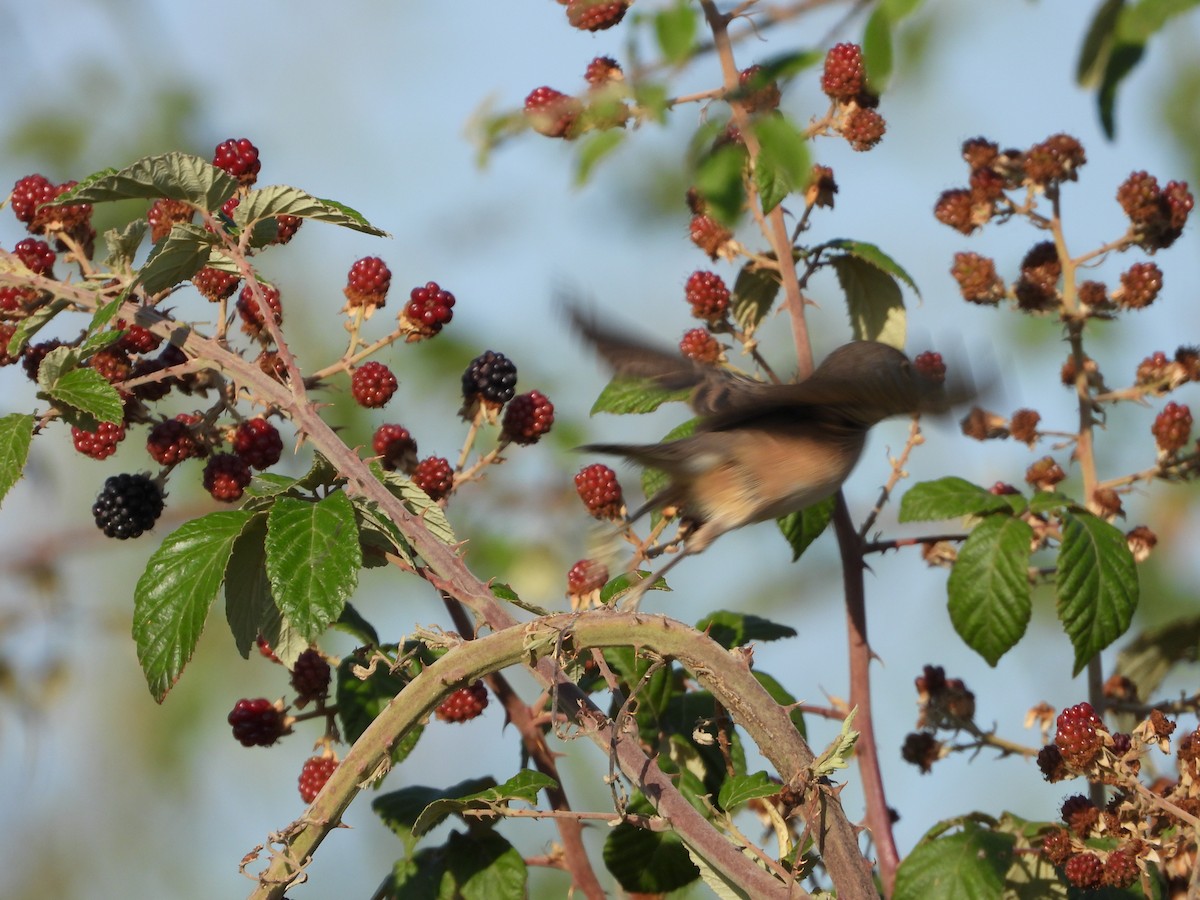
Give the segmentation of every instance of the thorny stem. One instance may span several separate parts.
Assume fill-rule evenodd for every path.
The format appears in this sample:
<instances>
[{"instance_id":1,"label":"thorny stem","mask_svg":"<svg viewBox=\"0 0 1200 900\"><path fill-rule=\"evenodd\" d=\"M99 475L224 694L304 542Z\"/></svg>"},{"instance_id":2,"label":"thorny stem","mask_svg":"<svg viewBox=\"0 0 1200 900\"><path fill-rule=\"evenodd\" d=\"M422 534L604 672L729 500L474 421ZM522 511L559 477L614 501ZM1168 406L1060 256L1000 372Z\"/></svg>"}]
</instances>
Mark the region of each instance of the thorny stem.
<instances>
[{"instance_id":1,"label":"thorny stem","mask_svg":"<svg viewBox=\"0 0 1200 900\"><path fill-rule=\"evenodd\" d=\"M904 469L913 449L924 441L920 428L920 421L918 415L911 419L909 434L905 447L899 457L890 461L892 470L888 480L881 490L878 500L858 530L858 536L861 543L864 539L873 526L879 514L888 501L892 492L901 479L908 476Z\"/></svg>"}]
</instances>

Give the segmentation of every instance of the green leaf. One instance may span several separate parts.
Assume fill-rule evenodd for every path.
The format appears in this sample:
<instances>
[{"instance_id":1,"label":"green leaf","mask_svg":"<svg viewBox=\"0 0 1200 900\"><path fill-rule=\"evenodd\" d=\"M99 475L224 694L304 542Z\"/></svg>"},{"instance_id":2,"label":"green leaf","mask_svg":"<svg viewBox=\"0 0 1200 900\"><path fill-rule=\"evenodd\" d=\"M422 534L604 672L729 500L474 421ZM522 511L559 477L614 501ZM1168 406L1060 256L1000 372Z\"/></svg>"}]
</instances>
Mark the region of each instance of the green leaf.
<instances>
[{"instance_id":1,"label":"green leaf","mask_svg":"<svg viewBox=\"0 0 1200 900\"><path fill-rule=\"evenodd\" d=\"M57 403L65 404L101 421L118 422L123 418L124 408L117 390L99 373L89 368L78 368L64 373L54 381L53 385L46 389L46 393Z\"/></svg>"},{"instance_id":2,"label":"green leaf","mask_svg":"<svg viewBox=\"0 0 1200 900\"><path fill-rule=\"evenodd\" d=\"M357 526L362 547L364 566L369 567L388 564L382 554L389 553L394 554L411 564L413 563L413 552L398 527L386 516L380 512L378 503L357 495L352 501L355 510Z\"/></svg>"},{"instance_id":3,"label":"green leaf","mask_svg":"<svg viewBox=\"0 0 1200 900\"><path fill-rule=\"evenodd\" d=\"M440 897L449 900L521 900L527 896L527 869L522 855L504 838L493 830L476 830L465 835L452 831L447 842L445 856L445 873L441 882Z\"/></svg>"},{"instance_id":4,"label":"green leaf","mask_svg":"<svg viewBox=\"0 0 1200 900\"><path fill-rule=\"evenodd\" d=\"M430 534L440 541L448 545L457 543L457 539L443 509L407 477L397 472L383 472L380 468L378 477L391 493L403 501L405 506L410 512L419 517Z\"/></svg>"},{"instance_id":5,"label":"green leaf","mask_svg":"<svg viewBox=\"0 0 1200 900\"><path fill-rule=\"evenodd\" d=\"M915 484L902 496L898 518L900 522L925 521L983 515L989 513L1011 511L1011 504L1003 497L958 477L948 476L937 480Z\"/></svg>"},{"instance_id":6,"label":"green leaf","mask_svg":"<svg viewBox=\"0 0 1200 900\"><path fill-rule=\"evenodd\" d=\"M105 240L108 250L108 254L105 260L105 266L113 270L124 270L130 268L148 229L148 222L143 217L129 222L121 232L111 229L105 233Z\"/></svg>"},{"instance_id":7,"label":"green leaf","mask_svg":"<svg viewBox=\"0 0 1200 900\"><path fill-rule=\"evenodd\" d=\"M287 496L278 497L269 512L266 545L266 565L275 602L288 621L311 642L316 641L329 625L338 618L347 600L355 588L362 557L352 503L346 493L339 490L314 503Z\"/></svg>"},{"instance_id":8,"label":"green leaf","mask_svg":"<svg viewBox=\"0 0 1200 900\"><path fill-rule=\"evenodd\" d=\"M535 807L537 795L541 790L558 787L554 779L534 770L525 769L501 785L492 785L464 794L448 794L429 803L412 825L412 832L417 838L427 833L439 824L450 814L459 814L468 809L505 809L512 801L521 801Z\"/></svg>"},{"instance_id":9,"label":"green leaf","mask_svg":"<svg viewBox=\"0 0 1200 900\"><path fill-rule=\"evenodd\" d=\"M915 282L911 276L900 264L874 244L867 242L845 239L838 239L828 242L825 246L843 251L847 254L868 263L905 284L921 299L921 294Z\"/></svg>"},{"instance_id":10,"label":"green leaf","mask_svg":"<svg viewBox=\"0 0 1200 900\"><path fill-rule=\"evenodd\" d=\"M776 623L752 614L735 612L726 610L720 610L705 616L694 626L698 631L705 632L715 641L728 649L759 641L770 641L793 637L798 633L792 627Z\"/></svg>"},{"instance_id":11,"label":"green leaf","mask_svg":"<svg viewBox=\"0 0 1200 900\"><path fill-rule=\"evenodd\" d=\"M950 616L956 630L963 640L992 666L1024 636L1031 614L1031 588L1027 570L1034 530L1024 520L1005 515L991 515L983 519L960 549L947 583Z\"/></svg>"},{"instance_id":12,"label":"green leaf","mask_svg":"<svg viewBox=\"0 0 1200 900\"><path fill-rule=\"evenodd\" d=\"M867 83L872 91L878 93L886 89L894 68L892 25L892 21L888 11L882 4L874 9L865 26L862 42L863 57L867 75Z\"/></svg>"},{"instance_id":13,"label":"green leaf","mask_svg":"<svg viewBox=\"0 0 1200 900\"><path fill-rule=\"evenodd\" d=\"M109 330L89 334L76 349L79 359L85 361L97 352L110 346L120 340L125 332L114 330Z\"/></svg>"},{"instance_id":14,"label":"green leaf","mask_svg":"<svg viewBox=\"0 0 1200 900\"><path fill-rule=\"evenodd\" d=\"M17 355L27 342L59 313L71 304L63 298L56 298L18 323L13 335L8 344L7 351L9 355Z\"/></svg>"},{"instance_id":15,"label":"green leaf","mask_svg":"<svg viewBox=\"0 0 1200 900\"><path fill-rule=\"evenodd\" d=\"M339 720L343 735L350 744L354 743L409 681L409 668L391 672L386 664L379 660L374 671L365 679L359 679L354 673L355 666L362 665L364 661L354 654L348 654L337 668L336 698ZM415 747L423 731L423 726L417 724L392 745L391 758L396 763L403 761Z\"/></svg>"},{"instance_id":16,"label":"green leaf","mask_svg":"<svg viewBox=\"0 0 1200 900\"><path fill-rule=\"evenodd\" d=\"M731 227L735 225L741 214L745 201L745 191L743 181L745 153L741 147L733 145L723 145L701 160L694 179L696 189L706 202L708 212L721 224Z\"/></svg>"},{"instance_id":17,"label":"green leaf","mask_svg":"<svg viewBox=\"0 0 1200 900\"><path fill-rule=\"evenodd\" d=\"M671 7L657 13L654 18L655 33L658 43L666 62L674 66L687 60L694 48L698 26L697 14L692 4L686 0L682 0Z\"/></svg>"},{"instance_id":18,"label":"green leaf","mask_svg":"<svg viewBox=\"0 0 1200 900\"><path fill-rule=\"evenodd\" d=\"M756 668L752 674L772 699L781 706L788 707L794 706L797 701L774 677ZM798 733L802 736L808 736L802 710L794 708L790 711L789 716Z\"/></svg>"},{"instance_id":19,"label":"green leaf","mask_svg":"<svg viewBox=\"0 0 1200 900\"><path fill-rule=\"evenodd\" d=\"M22 476L32 441L34 417L28 414L14 413L0 418L0 502Z\"/></svg>"},{"instance_id":20,"label":"green leaf","mask_svg":"<svg viewBox=\"0 0 1200 900\"><path fill-rule=\"evenodd\" d=\"M792 77L823 62L826 54L823 50L815 50L792 51L767 58L760 63L764 82Z\"/></svg>"},{"instance_id":21,"label":"green leaf","mask_svg":"<svg viewBox=\"0 0 1200 900\"><path fill-rule=\"evenodd\" d=\"M135 589L132 633L137 646L138 657L152 694L160 704L176 682L193 653L209 609L223 580L236 541L252 515L242 510L214 512L187 523L169 535L151 557Z\"/></svg>"},{"instance_id":22,"label":"green leaf","mask_svg":"<svg viewBox=\"0 0 1200 900\"><path fill-rule=\"evenodd\" d=\"M263 220L273 220L282 214L329 223L376 236L387 236L386 232L370 224L360 213L342 204L315 197L297 188L281 185L275 185L249 192L241 201L234 212L233 219L236 225L243 229Z\"/></svg>"},{"instance_id":23,"label":"green leaf","mask_svg":"<svg viewBox=\"0 0 1200 900\"><path fill-rule=\"evenodd\" d=\"M638 379L617 377L607 384L591 408L589 415L594 415L602 412L616 414L642 414L656 411L663 403L686 400L691 392L687 389L668 392L649 379Z\"/></svg>"},{"instance_id":24,"label":"green leaf","mask_svg":"<svg viewBox=\"0 0 1200 900\"><path fill-rule=\"evenodd\" d=\"M416 823L432 806L440 801L477 793L497 786L496 780L489 775L465 780L443 789L424 786L412 786L380 795L372 803L372 809L390 830L407 843L415 844L415 840L446 818L452 811L446 810L440 819L416 834Z\"/></svg>"},{"instance_id":25,"label":"green leaf","mask_svg":"<svg viewBox=\"0 0 1200 900\"><path fill-rule=\"evenodd\" d=\"M807 142L803 134L783 116L771 116L758 119L754 122L753 129L760 143L760 154L756 162L755 177L760 196L763 213L770 213L789 193L805 188L809 180L811 168Z\"/></svg>"},{"instance_id":26,"label":"green leaf","mask_svg":"<svg viewBox=\"0 0 1200 900\"><path fill-rule=\"evenodd\" d=\"M150 294L156 294L188 280L208 263L217 238L202 227L185 223L174 224L169 234L155 245L139 272L136 281Z\"/></svg>"},{"instance_id":27,"label":"green leaf","mask_svg":"<svg viewBox=\"0 0 1200 900\"><path fill-rule=\"evenodd\" d=\"M831 520L837 498L831 497L805 508L776 520L781 532L793 550L792 562L797 561L811 543L823 533Z\"/></svg>"},{"instance_id":28,"label":"green leaf","mask_svg":"<svg viewBox=\"0 0 1200 900\"><path fill-rule=\"evenodd\" d=\"M255 498L271 498L291 489L297 485L297 479L276 473L268 472L254 473L250 483L245 489L246 494Z\"/></svg>"},{"instance_id":29,"label":"green leaf","mask_svg":"<svg viewBox=\"0 0 1200 900\"><path fill-rule=\"evenodd\" d=\"M729 811L750 800L780 793L780 785L772 780L765 771L759 771L752 774L730 777L724 782L718 797L718 803L722 809Z\"/></svg>"},{"instance_id":30,"label":"green leaf","mask_svg":"<svg viewBox=\"0 0 1200 900\"><path fill-rule=\"evenodd\" d=\"M79 363L79 355L77 349L68 345L56 347L45 354L39 364L37 375L38 386L44 391L49 390L64 372L75 368Z\"/></svg>"},{"instance_id":31,"label":"green leaf","mask_svg":"<svg viewBox=\"0 0 1200 900\"><path fill-rule=\"evenodd\" d=\"M165 197L186 202L201 209L216 211L237 192L238 181L226 172L197 156L176 152L141 159L121 170L106 169L85 178L73 189L57 198L53 205L93 203L142 198L150 199Z\"/></svg>"},{"instance_id":32,"label":"green leaf","mask_svg":"<svg viewBox=\"0 0 1200 900\"><path fill-rule=\"evenodd\" d=\"M1117 21L1126 0L1104 0L1098 8L1090 23L1082 45L1076 68L1076 80L1079 85L1086 88L1094 88L1098 86L1111 53L1114 40Z\"/></svg>"},{"instance_id":33,"label":"green leaf","mask_svg":"<svg viewBox=\"0 0 1200 900\"><path fill-rule=\"evenodd\" d=\"M1079 674L1092 657L1127 631L1138 602L1139 586L1136 565L1123 533L1114 526L1092 515L1067 513L1062 516L1062 538L1056 578L1057 611L1075 650L1074 674Z\"/></svg>"},{"instance_id":34,"label":"green leaf","mask_svg":"<svg viewBox=\"0 0 1200 900\"><path fill-rule=\"evenodd\" d=\"M879 341L903 350L906 328L906 318L903 300L899 287L892 276L874 265L852 255L839 255L830 260L845 295L854 339Z\"/></svg>"},{"instance_id":35,"label":"green leaf","mask_svg":"<svg viewBox=\"0 0 1200 900\"><path fill-rule=\"evenodd\" d=\"M606 867L624 890L633 893L664 893L685 887L699 878L699 871L692 862L678 834L672 831L653 832L622 822L610 830L604 844L603 857ZM653 810L640 794L630 806L632 811L649 813Z\"/></svg>"},{"instance_id":36,"label":"green leaf","mask_svg":"<svg viewBox=\"0 0 1200 900\"><path fill-rule=\"evenodd\" d=\"M337 621L333 627L337 630L350 635L366 646L378 646L380 642L379 635L371 623L363 617L351 603L347 603Z\"/></svg>"},{"instance_id":37,"label":"green leaf","mask_svg":"<svg viewBox=\"0 0 1200 900\"><path fill-rule=\"evenodd\" d=\"M739 270L734 286L730 306L731 315L740 328L745 331L752 331L770 311L781 287L778 273L766 268L759 268L752 263L748 263Z\"/></svg>"},{"instance_id":38,"label":"green leaf","mask_svg":"<svg viewBox=\"0 0 1200 900\"><path fill-rule=\"evenodd\" d=\"M226 618L234 638L236 647L243 658L247 659L261 633L265 638L270 630L278 631L282 617L272 598L265 565L266 516L258 513L248 521L235 541L226 567L224 580ZM275 645L267 638L274 652Z\"/></svg>"},{"instance_id":39,"label":"green leaf","mask_svg":"<svg viewBox=\"0 0 1200 900\"><path fill-rule=\"evenodd\" d=\"M839 734L814 761L809 768L813 778L817 779L831 776L841 769L847 768L860 734L851 728L857 713L857 707L853 707L843 719Z\"/></svg>"},{"instance_id":40,"label":"green leaf","mask_svg":"<svg viewBox=\"0 0 1200 900\"><path fill-rule=\"evenodd\" d=\"M627 132L618 128L612 128L590 136L580 142L575 179L575 187L586 184L595 166L615 151L626 140Z\"/></svg>"},{"instance_id":41,"label":"green leaf","mask_svg":"<svg viewBox=\"0 0 1200 900\"><path fill-rule=\"evenodd\" d=\"M1030 512L1039 514L1053 512L1059 512L1075 505L1071 498L1061 493L1054 491L1037 491L1029 500L1028 507ZM1003 495L1009 497L1014 495Z\"/></svg>"},{"instance_id":42,"label":"green leaf","mask_svg":"<svg viewBox=\"0 0 1200 900\"><path fill-rule=\"evenodd\" d=\"M984 898L1001 898L1005 887L1004 876L1012 862L1015 839L1012 835L997 833L968 821L959 832L934 839L924 838L904 860L898 870L893 900L926 900L931 897Z\"/></svg>"}]
</instances>

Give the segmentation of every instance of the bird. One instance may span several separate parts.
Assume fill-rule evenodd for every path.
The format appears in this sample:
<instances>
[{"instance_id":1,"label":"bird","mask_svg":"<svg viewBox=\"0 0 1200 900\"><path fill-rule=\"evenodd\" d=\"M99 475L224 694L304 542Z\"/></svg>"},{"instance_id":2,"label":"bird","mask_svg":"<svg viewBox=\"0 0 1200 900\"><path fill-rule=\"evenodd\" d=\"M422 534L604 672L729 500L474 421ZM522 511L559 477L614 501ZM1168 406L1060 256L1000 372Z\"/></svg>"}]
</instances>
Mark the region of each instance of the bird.
<instances>
[{"instance_id":1,"label":"bird","mask_svg":"<svg viewBox=\"0 0 1200 900\"><path fill-rule=\"evenodd\" d=\"M790 384L766 383L722 367L690 360L676 350L659 347L624 330L600 323L593 315L572 302L567 309L575 329L619 378L649 380L666 391L689 391L688 403L697 417L693 435L659 443L591 443L578 448L583 452L620 456L640 466L665 472L668 483L628 517L631 523L649 511L676 507L685 525L682 550L653 576L640 582L626 603L636 603L643 591L684 558L701 552L727 531L794 513L836 494L857 465L870 427L892 416L946 412L975 393L965 366L950 381L917 367L902 351L882 342L857 340L834 349L807 378Z\"/></svg>"}]
</instances>

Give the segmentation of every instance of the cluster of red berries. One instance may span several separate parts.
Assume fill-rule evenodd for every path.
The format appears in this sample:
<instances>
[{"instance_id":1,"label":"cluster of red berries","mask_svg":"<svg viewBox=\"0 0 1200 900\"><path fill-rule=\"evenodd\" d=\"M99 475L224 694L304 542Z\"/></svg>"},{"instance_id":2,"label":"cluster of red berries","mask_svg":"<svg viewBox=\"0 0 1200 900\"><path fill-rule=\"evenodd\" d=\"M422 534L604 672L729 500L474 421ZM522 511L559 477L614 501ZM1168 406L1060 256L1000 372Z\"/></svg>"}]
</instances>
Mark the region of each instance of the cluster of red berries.
<instances>
[{"instance_id":1,"label":"cluster of red berries","mask_svg":"<svg viewBox=\"0 0 1200 900\"><path fill-rule=\"evenodd\" d=\"M398 382L395 376L387 366L376 361L369 361L355 369L351 378L351 388L353 397L361 406L369 408L380 408L388 403L398 387Z\"/></svg>"},{"instance_id":2,"label":"cluster of red berries","mask_svg":"<svg viewBox=\"0 0 1200 900\"><path fill-rule=\"evenodd\" d=\"M274 704L266 698L240 699L228 715L227 720L232 729L234 737L244 746L270 746L277 742L279 738L291 730L281 704Z\"/></svg>"},{"instance_id":3,"label":"cluster of red berries","mask_svg":"<svg viewBox=\"0 0 1200 900\"><path fill-rule=\"evenodd\" d=\"M573 609L586 605L594 599L598 599L600 590L609 582L609 570L602 562L592 559L583 559L576 562L569 570L567 576L567 597L571 600Z\"/></svg>"},{"instance_id":4,"label":"cluster of red berries","mask_svg":"<svg viewBox=\"0 0 1200 900\"><path fill-rule=\"evenodd\" d=\"M877 111L878 96L868 88L861 46L850 43L839 43L830 49L826 55L821 83L822 89L833 102L837 108L836 128L857 152L869 150L880 142L886 131L886 122Z\"/></svg>"},{"instance_id":5,"label":"cluster of red berries","mask_svg":"<svg viewBox=\"0 0 1200 900\"><path fill-rule=\"evenodd\" d=\"M1164 455L1168 456L1176 453L1186 445L1190 438L1193 420L1189 407L1185 405L1169 402L1157 416L1151 429L1159 451Z\"/></svg>"},{"instance_id":6,"label":"cluster of red berries","mask_svg":"<svg viewBox=\"0 0 1200 900\"><path fill-rule=\"evenodd\" d=\"M714 336L706 328L695 328L686 332L680 342L679 347L682 355L701 363L715 364L721 361L724 349Z\"/></svg>"},{"instance_id":7,"label":"cluster of red berries","mask_svg":"<svg viewBox=\"0 0 1200 900\"><path fill-rule=\"evenodd\" d=\"M412 480L419 487L434 501L440 501L448 495L454 486L454 472L448 460L442 457L430 456L417 463L412 473Z\"/></svg>"},{"instance_id":8,"label":"cluster of red berries","mask_svg":"<svg viewBox=\"0 0 1200 900\"><path fill-rule=\"evenodd\" d=\"M626 510L622 489L613 470L604 464L596 463L584 467L573 477L578 494L591 515L598 519L618 521L624 518Z\"/></svg>"},{"instance_id":9,"label":"cluster of red berries","mask_svg":"<svg viewBox=\"0 0 1200 900\"><path fill-rule=\"evenodd\" d=\"M566 12L569 23L575 28L594 32L610 28L618 24L624 16L632 0L559 0L566 8Z\"/></svg>"},{"instance_id":10,"label":"cluster of red berries","mask_svg":"<svg viewBox=\"0 0 1200 900\"><path fill-rule=\"evenodd\" d=\"M401 323L411 332L408 338L410 341L435 335L452 319L455 297L451 292L443 290L436 282L429 281L422 287L414 287L410 293L410 299L401 316Z\"/></svg>"},{"instance_id":11,"label":"cluster of red berries","mask_svg":"<svg viewBox=\"0 0 1200 900\"><path fill-rule=\"evenodd\" d=\"M449 722L466 722L479 716L488 704L488 693L485 684L477 680L471 684L457 689L448 696L437 708L435 712L439 720Z\"/></svg>"},{"instance_id":12,"label":"cluster of red berries","mask_svg":"<svg viewBox=\"0 0 1200 900\"><path fill-rule=\"evenodd\" d=\"M308 758L303 765L298 781L299 794L305 803L311 803L327 782L337 767L338 762L333 756L323 756Z\"/></svg>"},{"instance_id":13,"label":"cluster of red berries","mask_svg":"<svg viewBox=\"0 0 1200 900\"><path fill-rule=\"evenodd\" d=\"M93 249L96 232L91 224L92 208L91 204L50 205L78 185L76 181L70 181L55 185L39 173L34 173L18 180L11 191L10 204L18 220L24 224L29 233L54 238L59 250L68 249L72 243L90 258ZM44 242L27 239L18 243L13 252L32 270L39 274L52 276L49 268L53 263L54 254ZM36 265L31 265L26 255L31 257ZM22 245L29 249L23 252Z\"/></svg>"},{"instance_id":14,"label":"cluster of red berries","mask_svg":"<svg viewBox=\"0 0 1200 900\"><path fill-rule=\"evenodd\" d=\"M377 257L366 257L356 261L349 270L344 291L347 301L347 308L365 307L368 312L385 306L387 293L390 287L392 273L383 260Z\"/></svg>"},{"instance_id":15,"label":"cluster of red berries","mask_svg":"<svg viewBox=\"0 0 1200 900\"><path fill-rule=\"evenodd\" d=\"M694 317L712 322L718 322L724 319L729 308L730 292L723 279L717 274L710 271L699 270L690 274L685 287L685 295Z\"/></svg>"},{"instance_id":16,"label":"cluster of red berries","mask_svg":"<svg viewBox=\"0 0 1200 900\"><path fill-rule=\"evenodd\" d=\"M1143 171L1133 173L1119 186L1116 198L1130 221L1131 234L1144 249L1151 252L1171 246L1180 236L1195 203L1186 182L1172 181L1160 189L1156 178Z\"/></svg>"},{"instance_id":17,"label":"cluster of red berries","mask_svg":"<svg viewBox=\"0 0 1200 900\"><path fill-rule=\"evenodd\" d=\"M913 363L917 372L930 381L939 384L945 382L947 368L941 354L933 351L925 351L920 353L914 358Z\"/></svg>"},{"instance_id":18,"label":"cluster of red berries","mask_svg":"<svg viewBox=\"0 0 1200 900\"><path fill-rule=\"evenodd\" d=\"M408 430L397 424L385 424L378 427L373 436L372 447L376 456L380 457L382 466L389 471L400 471L411 474L417 463L417 443Z\"/></svg>"},{"instance_id":19,"label":"cluster of red berries","mask_svg":"<svg viewBox=\"0 0 1200 900\"><path fill-rule=\"evenodd\" d=\"M255 296L252 287L248 285L242 288L236 303L236 310L242 322L242 330L254 339L262 336L267 329L266 322L261 303ZM283 317L280 293L276 287L260 283L260 287L262 298L270 309L274 323L278 325L282 323Z\"/></svg>"},{"instance_id":20,"label":"cluster of red berries","mask_svg":"<svg viewBox=\"0 0 1200 900\"><path fill-rule=\"evenodd\" d=\"M550 431L554 421L554 408L549 398L536 389L515 397L509 402L505 410L502 422L501 439L520 445L529 445L537 442L541 436Z\"/></svg>"}]
</instances>

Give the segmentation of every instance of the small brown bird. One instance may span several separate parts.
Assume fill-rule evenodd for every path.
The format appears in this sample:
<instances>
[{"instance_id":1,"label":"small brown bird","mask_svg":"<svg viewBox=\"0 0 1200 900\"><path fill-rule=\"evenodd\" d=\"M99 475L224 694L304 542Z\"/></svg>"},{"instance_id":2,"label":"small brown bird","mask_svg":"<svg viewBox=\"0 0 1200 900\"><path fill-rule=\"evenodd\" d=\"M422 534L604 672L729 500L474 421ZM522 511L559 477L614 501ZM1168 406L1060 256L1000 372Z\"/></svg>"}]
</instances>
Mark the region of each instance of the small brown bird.
<instances>
[{"instance_id":1,"label":"small brown bird","mask_svg":"<svg viewBox=\"0 0 1200 900\"><path fill-rule=\"evenodd\" d=\"M807 380L790 384L767 384L713 365L704 365L603 326L575 307L570 312L575 326L620 377L650 379L666 390L691 389L689 404L699 418L693 436L655 444L589 444L580 450L622 456L640 465L665 472L670 482L630 516L631 521L652 509L677 507L688 526L683 551L659 571L658 578L684 557L702 551L724 532L801 510L834 494L849 476L861 455L868 429L884 419L902 414L941 413L975 393L962 370L952 383L921 373L901 351L883 343L864 341L849 342L830 353Z\"/></svg>"}]
</instances>

